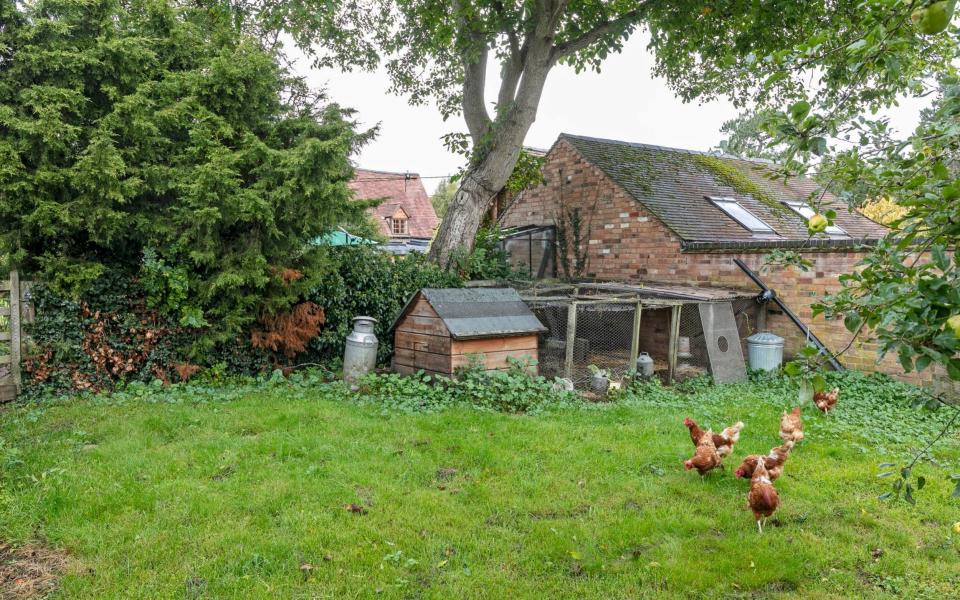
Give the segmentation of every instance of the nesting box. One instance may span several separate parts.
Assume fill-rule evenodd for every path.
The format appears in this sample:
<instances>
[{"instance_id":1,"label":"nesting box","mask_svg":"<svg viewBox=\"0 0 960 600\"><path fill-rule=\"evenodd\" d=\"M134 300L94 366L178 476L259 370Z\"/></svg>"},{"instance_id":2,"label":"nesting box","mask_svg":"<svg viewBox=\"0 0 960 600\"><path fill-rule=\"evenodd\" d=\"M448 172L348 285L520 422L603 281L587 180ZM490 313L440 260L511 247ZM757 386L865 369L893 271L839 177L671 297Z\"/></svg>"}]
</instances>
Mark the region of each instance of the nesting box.
<instances>
[{"instance_id":1,"label":"nesting box","mask_svg":"<svg viewBox=\"0 0 960 600\"><path fill-rule=\"evenodd\" d=\"M547 330L512 288L434 289L427 288L419 291L409 300L393 325L394 345L394 371L406 374L422 371L451 377L458 368L476 361L485 371L509 368L508 358L529 359L533 364L538 354L538 336Z\"/></svg>"}]
</instances>

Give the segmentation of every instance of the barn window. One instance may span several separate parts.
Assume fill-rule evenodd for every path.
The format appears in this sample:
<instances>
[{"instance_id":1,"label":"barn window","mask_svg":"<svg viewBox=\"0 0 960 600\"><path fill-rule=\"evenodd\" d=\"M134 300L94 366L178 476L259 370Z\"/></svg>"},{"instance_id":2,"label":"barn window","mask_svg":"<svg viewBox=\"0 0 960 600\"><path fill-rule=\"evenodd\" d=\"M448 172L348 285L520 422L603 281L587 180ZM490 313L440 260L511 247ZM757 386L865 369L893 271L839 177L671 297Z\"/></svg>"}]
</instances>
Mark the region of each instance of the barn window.
<instances>
[{"instance_id":1,"label":"barn window","mask_svg":"<svg viewBox=\"0 0 960 600\"><path fill-rule=\"evenodd\" d=\"M404 216L396 216L391 219L391 228L392 234L396 236L407 235L408 233L408 218Z\"/></svg>"},{"instance_id":2,"label":"barn window","mask_svg":"<svg viewBox=\"0 0 960 600\"><path fill-rule=\"evenodd\" d=\"M772 227L767 224L741 205L734 198L720 197L708 197L709 200L726 214L745 228L754 233L775 233Z\"/></svg>"},{"instance_id":3,"label":"barn window","mask_svg":"<svg viewBox=\"0 0 960 600\"><path fill-rule=\"evenodd\" d=\"M806 220L808 220L817 213L806 203L798 201L786 201L785 204L795 212ZM841 227L834 225L829 225L824 232L831 236L847 236L847 233Z\"/></svg>"}]
</instances>

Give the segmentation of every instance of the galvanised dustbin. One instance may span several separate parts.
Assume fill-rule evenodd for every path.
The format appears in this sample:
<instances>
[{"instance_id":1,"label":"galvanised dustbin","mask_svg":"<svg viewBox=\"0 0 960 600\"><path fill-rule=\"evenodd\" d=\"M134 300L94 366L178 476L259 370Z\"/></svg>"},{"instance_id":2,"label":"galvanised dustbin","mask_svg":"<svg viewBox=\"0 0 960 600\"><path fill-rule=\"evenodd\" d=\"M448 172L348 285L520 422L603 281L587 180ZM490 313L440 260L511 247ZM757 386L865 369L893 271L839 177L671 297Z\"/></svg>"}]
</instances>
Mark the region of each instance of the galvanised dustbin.
<instances>
[{"instance_id":1,"label":"galvanised dustbin","mask_svg":"<svg viewBox=\"0 0 960 600\"><path fill-rule=\"evenodd\" d=\"M748 360L750 368L756 370L773 371L779 369L783 359L784 339L770 332L759 332L747 338Z\"/></svg>"}]
</instances>

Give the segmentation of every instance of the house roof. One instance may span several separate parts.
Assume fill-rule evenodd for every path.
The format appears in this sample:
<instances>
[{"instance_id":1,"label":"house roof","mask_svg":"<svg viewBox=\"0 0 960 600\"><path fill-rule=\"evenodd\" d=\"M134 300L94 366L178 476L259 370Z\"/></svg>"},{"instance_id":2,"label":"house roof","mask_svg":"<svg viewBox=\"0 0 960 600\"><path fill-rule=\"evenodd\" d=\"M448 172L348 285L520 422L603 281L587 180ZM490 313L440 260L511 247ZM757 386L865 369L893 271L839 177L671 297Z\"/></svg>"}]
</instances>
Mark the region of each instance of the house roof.
<instances>
[{"instance_id":1,"label":"house roof","mask_svg":"<svg viewBox=\"0 0 960 600\"><path fill-rule=\"evenodd\" d=\"M438 219L419 175L412 173L401 173L363 169L357 168L354 177L349 185L358 200L384 200L372 211L384 235L393 236L387 221L400 207L408 217L408 236L416 238L431 238L438 223Z\"/></svg>"},{"instance_id":2,"label":"house roof","mask_svg":"<svg viewBox=\"0 0 960 600\"><path fill-rule=\"evenodd\" d=\"M564 134L557 141L565 140L586 160L597 167L647 209L682 240L684 248L699 250L754 247L846 247L874 243L888 232L883 226L856 212L849 212L848 207L809 178L796 177L785 180L775 177L772 163L665 147ZM849 235L843 237L820 234L811 239L804 219L783 203L789 201L810 203L811 195L823 195L822 207L837 211L835 223ZM730 197L771 227L775 233L758 234L750 231L709 201L706 197Z\"/></svg>"},{"instance_id":3,"label":"house roof","mask_svg":"<svg viewBox=\"0 0 960 600\"><path fill-rule=\"evenodd\" d=\"M454 339L471 339L543 333L547 330L523 301L517 291L511 288L424 288L412 296L394 323L393 328L404 317L420 295L431 305L445 325Z\"/></svg>"}]
</instances>

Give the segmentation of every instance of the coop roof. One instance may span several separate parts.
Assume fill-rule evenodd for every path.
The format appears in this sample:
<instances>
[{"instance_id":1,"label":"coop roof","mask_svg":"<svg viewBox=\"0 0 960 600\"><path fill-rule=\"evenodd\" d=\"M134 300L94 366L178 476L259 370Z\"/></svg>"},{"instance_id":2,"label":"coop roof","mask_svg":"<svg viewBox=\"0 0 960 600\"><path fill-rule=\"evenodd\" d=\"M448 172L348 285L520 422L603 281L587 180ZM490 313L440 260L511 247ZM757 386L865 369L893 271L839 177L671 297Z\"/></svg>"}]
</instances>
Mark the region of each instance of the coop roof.
<instances>
[{"instance_id":1,"label":"coop roof","mask_svg":"<svg viewBox=\"0 0 960 600\"><path fill-rule=\"evenodd\" d=\"M470 339L540 333L547 330L523 301L517 291L511 288L443 289L425 288L414 294L401 312L394 326L401 321L413 305L418 297L422 296L436 312L454 339Z\"/></svg>"},{"instance_id":2,"label":"coop roof","mask_svg":"<svg viewBox=\"0 0 960 600\"><path fill-rule=\"evenodd\" d=\"M747 247L786 247L802 245L808 247L845 247L874 243L886 234L885 228L857 212L850 212L846 205L824 190L813 180L801 177L785 179L775 177L772 163L651 145L563 134L559 138L565 140L586 160L597 167L681 238L686 249L733 249ZM837 213L836 224L840 230L832 230L833 235L819 234L811 239L801 212L809 210L809 204L822 197L823 208L833 208ZM768 227L763 231L750 219L751 215Z\"/></svg>"}]
</instances>

